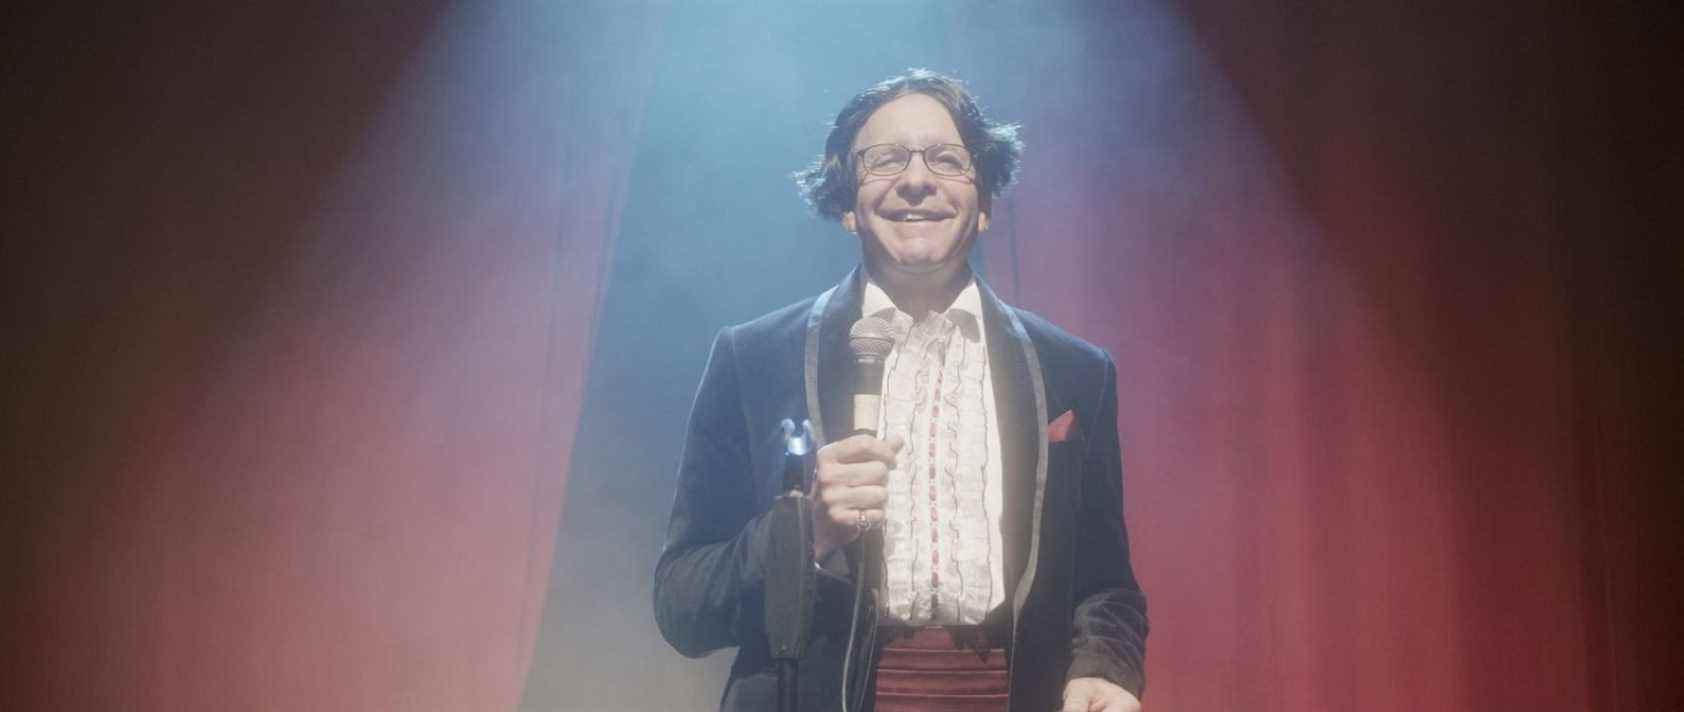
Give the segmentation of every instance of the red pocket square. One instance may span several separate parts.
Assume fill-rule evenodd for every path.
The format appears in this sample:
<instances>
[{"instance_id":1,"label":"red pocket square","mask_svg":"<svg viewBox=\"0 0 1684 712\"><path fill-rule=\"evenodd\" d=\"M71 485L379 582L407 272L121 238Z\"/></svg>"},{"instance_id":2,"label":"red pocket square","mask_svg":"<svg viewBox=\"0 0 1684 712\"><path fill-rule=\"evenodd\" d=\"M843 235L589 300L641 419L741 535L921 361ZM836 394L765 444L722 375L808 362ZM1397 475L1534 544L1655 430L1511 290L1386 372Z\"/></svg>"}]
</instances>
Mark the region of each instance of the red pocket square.
<instances>
[{"instance_id":1,"label":"red pocket square","mask_svg":"<svg viewBox=\"0 0 1684 712\"><path fill-rule=\"evenodd\" d=\"M1049 442L1064 442L1072 439L1080 435L1074 411L1069 409L1047 425L1047 438Z\"/></svg>"}]
</instances>

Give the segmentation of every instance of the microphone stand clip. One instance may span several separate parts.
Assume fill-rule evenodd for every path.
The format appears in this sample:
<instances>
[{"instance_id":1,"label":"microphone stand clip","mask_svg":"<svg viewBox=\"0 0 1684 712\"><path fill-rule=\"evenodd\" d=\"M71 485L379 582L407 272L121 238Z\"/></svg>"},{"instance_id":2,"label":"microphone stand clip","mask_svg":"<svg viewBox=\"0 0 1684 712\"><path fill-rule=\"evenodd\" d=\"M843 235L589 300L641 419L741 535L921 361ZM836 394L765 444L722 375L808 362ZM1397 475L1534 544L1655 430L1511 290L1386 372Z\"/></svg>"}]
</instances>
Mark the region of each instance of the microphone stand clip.
<instances>
[{"instance_id":1,"label":"microphone stand clip","mask_svg":"<svg viewBox=\"0 0 1684 712\"><path fill-rule=\"evenodd\" d=\"M805 421L799 428L788 418L782 424L785 441L783 484L785 494L777 498L769 512L771 536L768 546L763 613L768 645L778 673L778 709L784 712L797 712L799 708L799 662L805 657L810 640L816 588L816 576L813 553L813 527L812 512L806 490L808 454L811 448L810 427Z\"/></svg>"}]
</instances>

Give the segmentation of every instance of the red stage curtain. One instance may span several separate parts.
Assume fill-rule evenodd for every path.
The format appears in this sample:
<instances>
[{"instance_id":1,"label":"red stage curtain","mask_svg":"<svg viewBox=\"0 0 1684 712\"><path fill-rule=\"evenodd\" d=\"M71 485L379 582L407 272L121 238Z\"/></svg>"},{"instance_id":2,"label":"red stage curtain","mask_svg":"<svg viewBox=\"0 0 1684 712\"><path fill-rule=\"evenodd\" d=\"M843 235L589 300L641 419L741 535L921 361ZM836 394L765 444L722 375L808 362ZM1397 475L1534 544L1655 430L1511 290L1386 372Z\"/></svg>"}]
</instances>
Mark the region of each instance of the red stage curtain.
<instances>
[{"instance_id":1,"label":"red stage curtain","mask_svg":"<svg viewBox=\"0 0 1684 712\"><path fill-rule=\"evenodd\" d=\"M21 370L8 399L5 638L0 708L75 710L496 710L516 705L544 593L600 286L645 92L650 24L636 4L207 5L192 11L144 7L52 12L8 28L8 98L22 126L7 135L9 153L7 225L8 311L25 317L5 348Z\"/></svg>"},{"instance_id":2,"label":"red stage curtain","mask_svg":"<svg viewBox=\"0 0 1684 712\"><path fill-rule=\"evenodd\" d=\"M1019 302L1103 346L1117 358L1127 513L1151 615L1147 710L1663 710L1680 704L1676 601L1676 500L1658 440L1664 433L1654 374L1677 370L1645 346L1665 319L1653 290L1676 281L1657 265L1636 200L1616 192L1662 145L1615 138L1645 120L1618 110L1647 105L1642 55L1656 40L1629 16L1588 18L1541 8L1453 10L1381 3L1284 4L1190 2L1190 17L1133 6L1076 39L1080 60L1026 74L979 58L976 71L1009 104L1033 107L1023 119L1034 158L987 239L988 268ZM1151 52L1184 42L1200 49L1193 58ZM954 34L956 43L976 38L982 22Z\"/></svg>"},{"instance_id":3,"label":"red stage curtain","mask_svg":"<svg viewBox=\"0 0 1684 712\"><path fill-rule=\"evenodd\" d=\"M929 43L1026 129L1033 160L983 243L988 271L1005 296L1104 346L1118 359L1128 518L1151 607L1148 710L1666 710L1679 708L1675 478L1660 442L1679 420L1657 385L1676 385L1676 366L1648 345L1667 314L1649 288L1676 282L1675 268L1642 243L1645 209L1674 208L1644 169L1677 149L1645 102L1664 90L1657 37L1635 13L1423 8L1401 3L1247 3L1193 0L1188 23L1165 4L1052 6L1045 24L951 4L946 41ZM7 378L0 709L512 709L518 702L545 591L599 295L658 42L658 11L627 2L407 4L399 11L307 5L60 11L8 24L5 241ZM1023 46L1073 63L1005 64ZM1190 54L1156 55L1141 47L1196 47Z\"/></svg>"}]
</instances>

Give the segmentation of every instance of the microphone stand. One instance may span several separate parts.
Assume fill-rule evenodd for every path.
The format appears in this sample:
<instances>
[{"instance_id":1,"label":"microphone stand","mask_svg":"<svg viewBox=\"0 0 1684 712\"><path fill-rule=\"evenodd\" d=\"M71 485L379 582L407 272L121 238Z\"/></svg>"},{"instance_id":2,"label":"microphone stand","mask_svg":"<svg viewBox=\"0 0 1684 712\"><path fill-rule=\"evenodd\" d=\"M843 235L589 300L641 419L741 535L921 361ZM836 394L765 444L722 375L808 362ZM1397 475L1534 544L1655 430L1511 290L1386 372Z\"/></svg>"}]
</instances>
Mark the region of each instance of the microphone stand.
<instances>
[{"instance_id":1,"label":"microphone stand","mask_svg":"<svg viewBox=\"0 0 1684 712\"><path fill-rule=\"evenodd\" d=\"M777 498L768 514L772 533L768 549L763 612L768 644L777 669L778 709L782 712L799 712L799 663L805 657L810 638L816 587L813 542L812 510L805 492L809 442L805 426L799 429L787 418L783 423L786 447L783 476L785 494Z\"/></svg>"}]
</instances>

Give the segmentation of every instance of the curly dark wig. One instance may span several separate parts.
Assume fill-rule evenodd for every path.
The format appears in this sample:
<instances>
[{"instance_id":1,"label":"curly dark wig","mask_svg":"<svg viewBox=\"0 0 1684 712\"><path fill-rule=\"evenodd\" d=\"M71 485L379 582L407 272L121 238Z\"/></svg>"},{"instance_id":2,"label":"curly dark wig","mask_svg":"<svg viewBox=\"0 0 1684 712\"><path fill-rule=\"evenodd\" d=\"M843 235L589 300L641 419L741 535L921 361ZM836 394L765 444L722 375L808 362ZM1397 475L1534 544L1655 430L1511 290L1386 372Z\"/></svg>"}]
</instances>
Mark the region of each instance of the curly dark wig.
<instances>
[{"instance_id":1,"label":"curly dark wig","mask_svg":"<svg viewBox=\"0 0 1684 712\"><path fill-rule=\"evenodd\" d=\"M853 97L837 115L827 137L824 153L809 166L792 174L803 196L819 216L835 220L853 208L858 183L851 165L850 148L859 131L875 111L892 100L914 93L927 95L943 105L952 117L966 147L972 154L980 194L985 203L1000 196L1012 182L1023 148L1017 125L992 122L984 116L977 102L959 80L924 69L911 69L905 74L890 78Z\"/></svg>"}]
</instances>

